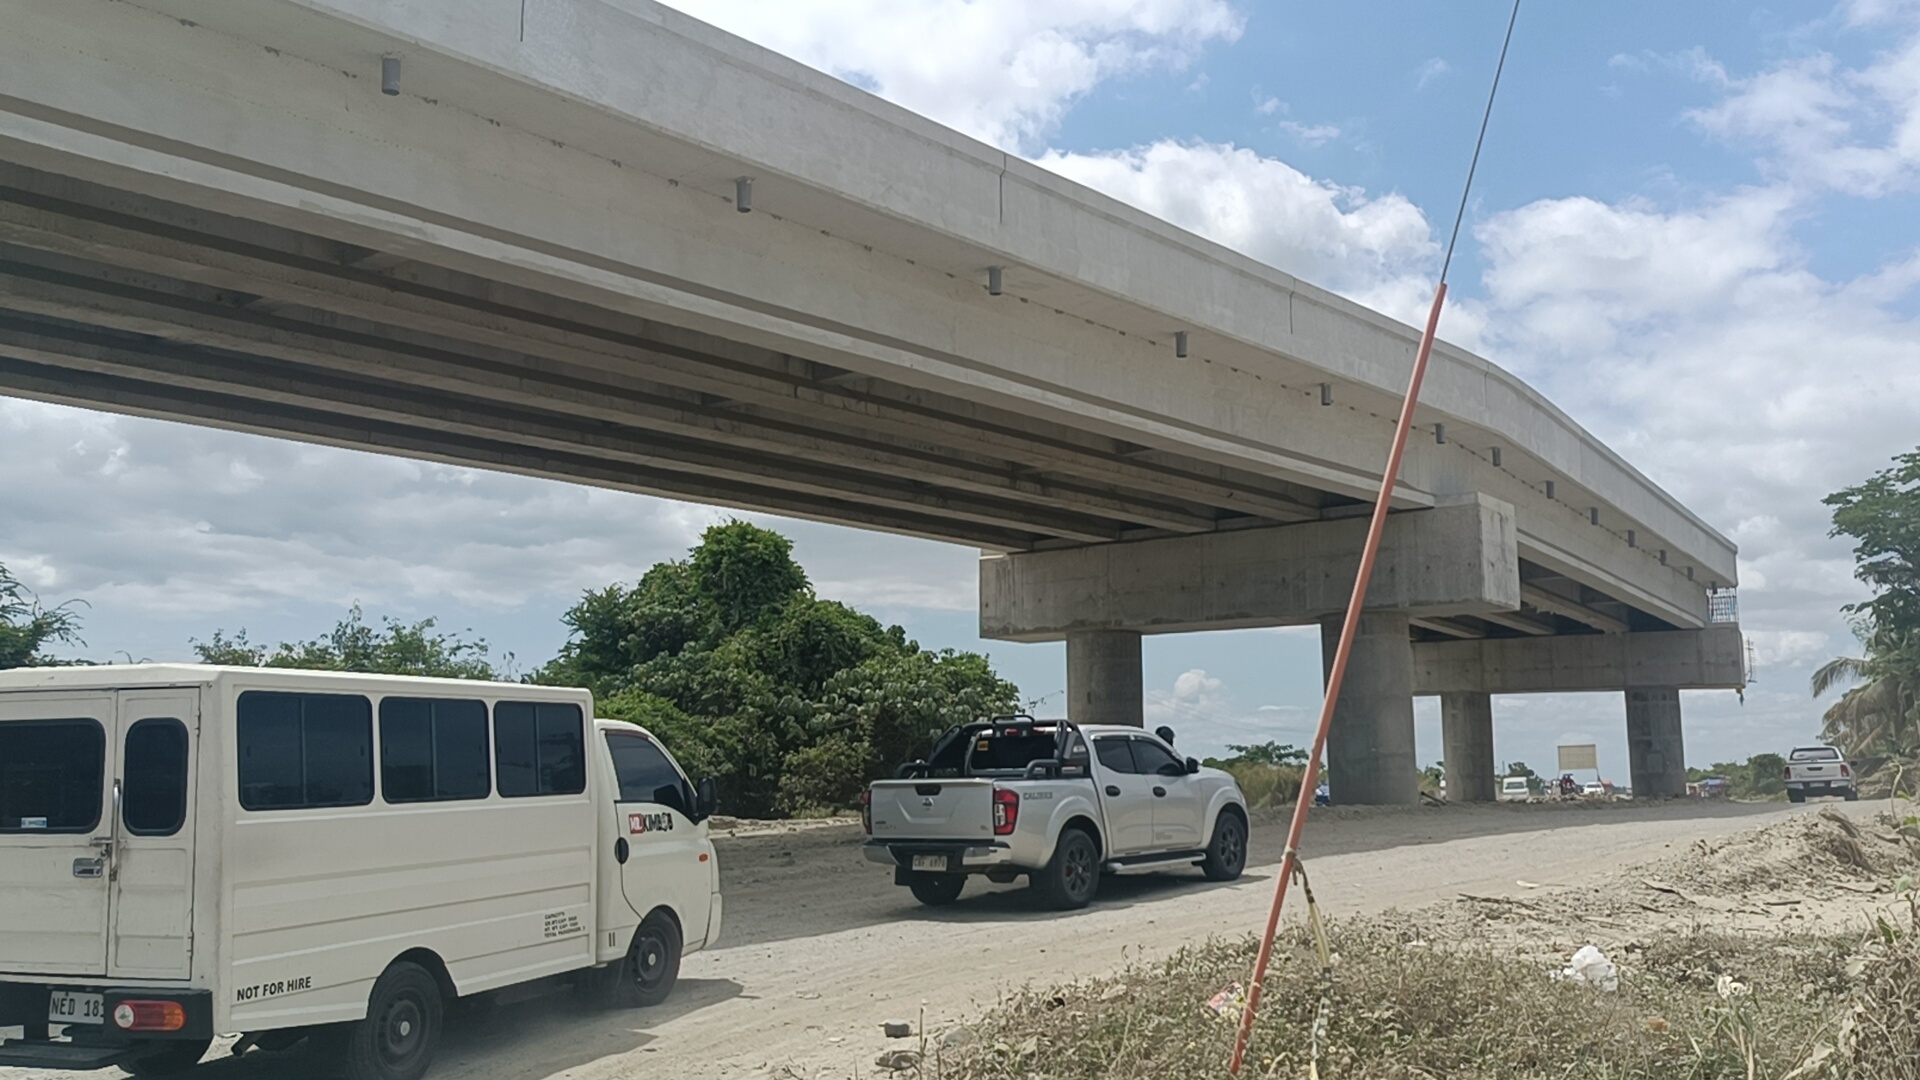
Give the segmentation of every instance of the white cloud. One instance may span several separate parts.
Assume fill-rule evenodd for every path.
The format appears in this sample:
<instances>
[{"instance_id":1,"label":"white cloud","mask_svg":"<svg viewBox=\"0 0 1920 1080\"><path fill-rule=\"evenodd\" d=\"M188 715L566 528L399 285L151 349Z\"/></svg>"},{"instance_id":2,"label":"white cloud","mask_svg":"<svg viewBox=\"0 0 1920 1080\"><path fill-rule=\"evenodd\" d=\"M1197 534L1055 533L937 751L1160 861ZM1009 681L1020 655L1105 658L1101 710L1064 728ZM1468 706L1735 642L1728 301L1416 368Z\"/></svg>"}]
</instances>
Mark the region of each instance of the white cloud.
<instances>
[{"instance_id":1,"label":"white cloud","mask_svg":"<svg viewBox=\"0 0 1920 1080\"><path fill-rule=\"evenodd\" d=\"M1770 153L1767 163L1773 173L1791 183L1871 197L1912 188L1920 177L1920 32L1913 34L1861 67L1843 67L1832 54L1820 53L1797 59L1745 78L1728 78L1723 69L1714 69L1730 91L1721 102L1688 114L1704 131L1733 143L1765 147ZM1856 22L1887 22L1904 13L1920 12L1920 4L1854 4Z\"/></svg>"},{"instance_id":2,"label":"white cloud","mask_svg":"<svg viewBox=\"0 0 1920 1080\"><path fill-rule=\"evenodd\" d=\"M1416 90L1424 90L1430 82L1447 74L1453 70L1447 61L1439 57L1433 57L1422 63L1414 72L1416 80Z\"/></svg>"},{"instance_id":3,"label":"white cloud","mask_svg":"<svg viewBox=\"0 0 1920 1080\"><path fill-rule=\"evenodd\" d=\"M1272 115L1286 108L1286 104L1276 97L1261 97L1255 94L1255 112L1261 115Z\"/></svg>"},{"instance_id":4,"label":"white cloud","mask_svg":"<svg viewBox=\"0 0 1920 1080\"><path fill-rule=\"evenodd\" d=\"M1282 120L1277 125L1281 130L1292 136L1301 143L1309 147L1317 147L1341 135L1341 129L1333 125L1311 125L1291 120Z\"/></svg>"},{"instance_id":5,"label":"white cloud","mask_svg":"<svg viewBox=\"0 0 1920 1080\"><path fill-rule=\"evenodd\" d=\"M841 0L835 3L794 3L789 0L673 0L673 7L872 90L908 108L1005 148L1034 147L1059 121L1073 101L1105 79L1153 70L1186 68L1207 43L1237 40L1245 21L1225 0L936 0Z\"/></svg>"}]
</instances>

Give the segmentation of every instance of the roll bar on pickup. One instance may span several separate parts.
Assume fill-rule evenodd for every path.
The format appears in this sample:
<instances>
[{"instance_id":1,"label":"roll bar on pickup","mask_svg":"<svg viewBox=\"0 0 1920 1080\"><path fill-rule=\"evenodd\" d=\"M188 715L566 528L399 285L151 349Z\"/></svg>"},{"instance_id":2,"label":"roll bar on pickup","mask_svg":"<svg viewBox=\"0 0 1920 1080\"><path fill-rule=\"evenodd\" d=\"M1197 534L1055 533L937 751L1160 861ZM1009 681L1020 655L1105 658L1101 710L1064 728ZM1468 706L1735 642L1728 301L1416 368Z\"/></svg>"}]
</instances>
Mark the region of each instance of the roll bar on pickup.
<instances>
[{"instance_id":1,"label":"roll bar on pickup","mask_svg":"<svg viewBox=\"0 0 1920 1080\"><path fill-rule=\"evenodd\" d=\"M970 739L983 732L991 731L1006 734L1034 733L1034 729L1056 728L1053 758L1035 760L1028 764L1023 778L1032 779L1057 776L1063 765L1070 739L1078 733L1079 728L1067 719L1038 720L1027 714L1013 714L951 727L936 740L927 757L903 764L896 770L895 779L923 778L929 775L934 767L931 762L940 758L943 752L957 740Z\"/></svg>"}]
</instances>

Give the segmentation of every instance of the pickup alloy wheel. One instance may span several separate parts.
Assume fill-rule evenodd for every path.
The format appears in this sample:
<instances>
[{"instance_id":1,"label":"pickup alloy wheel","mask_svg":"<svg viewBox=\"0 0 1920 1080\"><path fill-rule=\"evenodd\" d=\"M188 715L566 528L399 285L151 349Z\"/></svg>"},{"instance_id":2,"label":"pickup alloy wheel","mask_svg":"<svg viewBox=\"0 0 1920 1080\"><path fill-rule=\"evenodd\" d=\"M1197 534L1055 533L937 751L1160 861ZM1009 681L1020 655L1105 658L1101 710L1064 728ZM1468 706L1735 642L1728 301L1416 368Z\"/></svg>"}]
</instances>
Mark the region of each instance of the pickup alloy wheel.
<instances>
[{"instance_id":1,"label":"pickup alloy wheel","mask_svg":"<svg viewBox=\"0 0 1920 1080\"><path fill-rule=\"evenodd\" d=\"M1053 906L1064 911L1086 906L1092 899L1098 887L1100 872L1096 842L1085 831L1075 828L1062 833L1052 858L1046 867L1032 876L1033 883L1041 888Z\"/></svg>"}]
</instances>

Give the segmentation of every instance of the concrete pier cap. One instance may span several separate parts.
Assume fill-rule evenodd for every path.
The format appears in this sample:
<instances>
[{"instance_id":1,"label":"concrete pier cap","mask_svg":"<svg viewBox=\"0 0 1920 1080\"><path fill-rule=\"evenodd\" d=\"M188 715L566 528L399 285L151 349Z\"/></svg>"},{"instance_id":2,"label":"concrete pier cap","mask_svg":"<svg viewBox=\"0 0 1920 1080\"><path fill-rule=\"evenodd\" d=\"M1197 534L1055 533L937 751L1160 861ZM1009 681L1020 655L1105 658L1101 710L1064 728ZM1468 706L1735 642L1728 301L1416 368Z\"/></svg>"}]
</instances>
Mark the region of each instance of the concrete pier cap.
<instances>
[{"instance_id":1,"label":"concrete pier cap","mask_svg":"<svg viewBox=\"0 0 1920 1080\"><path fill-rule=\"evenodd\" d=\"M1368 521L1357 518L989 556L980 561L980 633L983 638L1031 642L1060 640L1087 630L1125 630L1144 634L1308 624L1346 610ZM1391 610L1410 617L1459 615L1516 610L1522 602L1513 506L1484 494L1450 497L1434 508L1396 513L1390 517L1367 598L1367 610Z\"/></svg>"}]
</instances>

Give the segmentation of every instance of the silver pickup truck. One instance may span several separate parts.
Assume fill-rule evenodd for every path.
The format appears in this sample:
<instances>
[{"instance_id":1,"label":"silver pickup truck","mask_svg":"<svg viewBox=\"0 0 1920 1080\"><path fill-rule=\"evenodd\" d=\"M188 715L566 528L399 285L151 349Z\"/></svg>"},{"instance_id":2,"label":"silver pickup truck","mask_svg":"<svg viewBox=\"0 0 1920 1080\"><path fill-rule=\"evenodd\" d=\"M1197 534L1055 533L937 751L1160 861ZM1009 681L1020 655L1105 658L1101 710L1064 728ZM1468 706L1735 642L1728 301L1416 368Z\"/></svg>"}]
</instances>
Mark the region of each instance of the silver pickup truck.
<instances>
[{"instance_id":1,"label":"silver pickup truck","mask_svg":"<svg viewBox=\"0 0 1920 1080\"><path fill-rule=\"evenodd\" d=\"M1830 746L1802 746L1790 751L1784 773L1785 784L1790 802L1800 803L1810 796L1839 796L1849 801L1857 800L1858 794L1851 768L1838 748Z\"/></svg>"},{"instance_id":2,"label":"silver pickup truck","mask_svg":"<svg viewBox=\"0 0 1920 1080\"><path fill-rule=\"evenodd\" d=\"M867 858L895 868L895 880L926 905L942 905L957 900L970 874L1005 883L1022 875L1058 909L1082 908L1093 899L1101 875L1195 865L1216 882L1238 878L1246 861L1249 820L1244 797L1231 775L1176 755L1167 742L1136 727L1083 725L1018 717L958 726L941 736L926 759L904 765L896 778L872 783L863 801Z\"/></svg>"}]
</instances>

